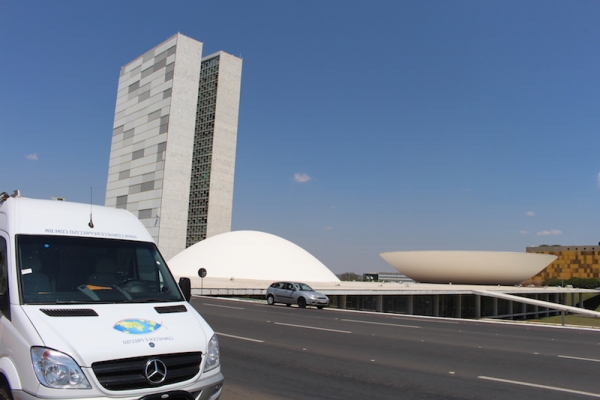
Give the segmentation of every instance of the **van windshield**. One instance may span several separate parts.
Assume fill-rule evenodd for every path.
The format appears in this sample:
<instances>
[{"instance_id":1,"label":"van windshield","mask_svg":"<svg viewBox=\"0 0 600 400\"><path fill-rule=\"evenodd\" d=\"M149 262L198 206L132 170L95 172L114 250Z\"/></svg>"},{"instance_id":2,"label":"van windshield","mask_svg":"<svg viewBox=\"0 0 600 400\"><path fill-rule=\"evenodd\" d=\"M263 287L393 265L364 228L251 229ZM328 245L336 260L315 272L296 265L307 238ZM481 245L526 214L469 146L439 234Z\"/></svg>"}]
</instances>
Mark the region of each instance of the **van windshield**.
<instances>
[{"instance_id":1,"label":"van windshield","mask_svg":"<svg viewBox=\"0 0 600 400\"><path fill-rule=\"evenodd\" d=\"M19 268L21 303L28 304L158 302L184 301L176 283L154 243L121 240L45 235L16 235L17 264Z\"/></svg>"}]
</instances>

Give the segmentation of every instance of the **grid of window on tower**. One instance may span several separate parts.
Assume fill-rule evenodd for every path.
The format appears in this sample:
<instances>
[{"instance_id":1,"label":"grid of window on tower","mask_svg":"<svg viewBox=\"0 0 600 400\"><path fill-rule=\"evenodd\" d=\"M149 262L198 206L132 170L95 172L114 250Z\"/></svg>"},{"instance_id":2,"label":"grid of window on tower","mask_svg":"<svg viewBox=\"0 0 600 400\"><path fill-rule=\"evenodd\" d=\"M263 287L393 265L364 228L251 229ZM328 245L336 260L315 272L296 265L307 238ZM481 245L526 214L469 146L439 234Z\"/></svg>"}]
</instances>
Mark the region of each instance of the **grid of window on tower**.
<instances>
[{"instance_id":1,"label":"grid of window on tower","mask_svg":"<svg viewBox=\"0 0 600 400\"><path fill-rule=\"evenodd\" d=\"M187 229L186 248L206 238L210 179L213 143L215 111L218 80L219 57L215 57L202 62L200 76L193 155Z\"/></svg>"}]
</instances>

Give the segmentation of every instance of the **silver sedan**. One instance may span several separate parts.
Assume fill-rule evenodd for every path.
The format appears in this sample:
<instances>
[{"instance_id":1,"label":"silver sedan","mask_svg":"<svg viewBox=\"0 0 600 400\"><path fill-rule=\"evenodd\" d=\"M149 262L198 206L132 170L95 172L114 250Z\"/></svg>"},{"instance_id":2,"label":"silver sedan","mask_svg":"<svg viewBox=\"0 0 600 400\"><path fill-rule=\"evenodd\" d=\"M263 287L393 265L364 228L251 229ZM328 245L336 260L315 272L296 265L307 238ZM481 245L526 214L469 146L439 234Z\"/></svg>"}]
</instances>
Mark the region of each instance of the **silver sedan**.
<instances>
[{"instance_id":1,"label":"silver sedan","mask_svg":"<svg viewBox=\"0 0 600 400\"><path fill-rule=\"evenodd\" d=\"M315 306L319 309L329 306L329 298L324 294L314 291L309 285L298 282L276 282L271 284L266 293L267 303L272 306L276 303L283 303L290 307L293 304L297 304L299 308L304 308L308 305Z\"/></svg>"}]
</instances>

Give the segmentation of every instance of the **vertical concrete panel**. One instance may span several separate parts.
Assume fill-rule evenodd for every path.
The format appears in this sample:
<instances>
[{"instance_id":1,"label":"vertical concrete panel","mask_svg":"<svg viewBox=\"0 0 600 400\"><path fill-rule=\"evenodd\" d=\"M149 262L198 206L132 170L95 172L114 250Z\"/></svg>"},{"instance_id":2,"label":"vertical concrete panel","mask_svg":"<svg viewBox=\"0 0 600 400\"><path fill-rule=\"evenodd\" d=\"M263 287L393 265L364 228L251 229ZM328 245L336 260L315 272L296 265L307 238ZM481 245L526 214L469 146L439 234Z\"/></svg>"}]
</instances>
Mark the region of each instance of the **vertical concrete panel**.
<instances>
[{"instance_id":1,"label":"vertical concrete panel","mask_svg":"<svg viewBox=\"0 0 600 400\"><path fill-rule=\"evenodd\" d=\"M217 95L215 111L215 119L212 156L206 238L230 231L233 199L234 179L239 107L241 87L242 59L223 52L219 52L219 66ZM213 55L205 57L209 58Z\"/></svg>"},{"instance_id":2,"label":"vertical concrete panel","mask_svg":"<svg viewBox=\"0 0 600 400\"><path fill-rule=\"evenodd\" d=\"M169 124L165 157L162 204L160 214L160 224L158 246L168 260L185 249L191 170L196 119L197 101L201 61L202 43L178 33L173 79Z\"/></svg>"},{"instance_id":3,"label":"vertical concrete panel","mask_svg":"<svg viewBox=\"0 0 600 400\"><path fill-rule=\"evenodd\" d=\"M494 297L493 300L493 315L494 317L498 316L498 298Z\"/></svg>"},{"instance_id":4,"label":"vertical concrete panel","mask_svg":"<svg viewBox=\"0 0 600 400\"><path fill-rule=\"evenodd\" d=\"M341 309L346 309L346 295L338 295L338 308Z\"/></svg>"},{"instance_id":5,"label":"vertical concrete panel","mask_svg":"<svg viewBox=\"0 0 600 400\"><path fill-rule=\"evenodd\" d=\"M407 298L407 312L409 315L413 315L414 309L414 296L412 295L408 295Z\"/></svg>"}]
</instances>

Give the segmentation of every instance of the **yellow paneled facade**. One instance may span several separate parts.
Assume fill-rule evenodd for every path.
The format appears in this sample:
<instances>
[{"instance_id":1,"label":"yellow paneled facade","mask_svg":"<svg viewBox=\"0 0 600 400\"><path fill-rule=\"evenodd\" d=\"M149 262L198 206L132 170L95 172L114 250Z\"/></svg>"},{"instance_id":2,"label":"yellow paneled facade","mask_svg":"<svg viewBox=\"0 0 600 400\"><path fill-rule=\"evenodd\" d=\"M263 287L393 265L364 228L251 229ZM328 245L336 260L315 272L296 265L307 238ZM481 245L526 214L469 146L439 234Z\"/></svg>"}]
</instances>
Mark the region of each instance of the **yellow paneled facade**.
<instances>
[{"instance_id":1,"label":"yellow paneled facade","mask_svg":"<svg viewBox=\"0 0 600 400\"><path fill-rule=\"evenodd\" d=\"M538 274L530 279L534 281L544 281L551 278L563 279L578 278L600 278L600 246L549 246L527 247L525 252L532 253L547 254L556 255L558 258Z\"/></svg>"}]
</instances>

